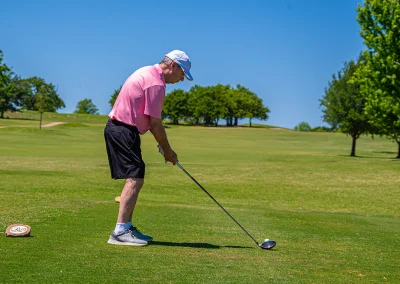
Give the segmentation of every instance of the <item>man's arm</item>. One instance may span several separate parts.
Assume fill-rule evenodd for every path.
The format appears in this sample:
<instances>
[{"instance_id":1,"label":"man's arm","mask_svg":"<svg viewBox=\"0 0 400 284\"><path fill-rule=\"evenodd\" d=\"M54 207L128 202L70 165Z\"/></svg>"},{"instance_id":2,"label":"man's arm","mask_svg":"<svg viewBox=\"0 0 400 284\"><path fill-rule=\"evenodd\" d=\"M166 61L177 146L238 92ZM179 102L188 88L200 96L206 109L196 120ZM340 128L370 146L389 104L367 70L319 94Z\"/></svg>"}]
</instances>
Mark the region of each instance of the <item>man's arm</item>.
<instances>
[{"instance_id":1,"label":"man's arm","mask_svg":"<svg viewBox=\"0 0 400 284\"><path fill-rule=\"evenodd\" d=\"M150 122L151 128L150 130L153 135L158 143L160 145L164 152L164 157L166 161L171 162L175 166L178 161L177 154L173 151L171 147L167 138L166 132L161 120L157 118L150 116Z\"/></svg>"}]
</instances>

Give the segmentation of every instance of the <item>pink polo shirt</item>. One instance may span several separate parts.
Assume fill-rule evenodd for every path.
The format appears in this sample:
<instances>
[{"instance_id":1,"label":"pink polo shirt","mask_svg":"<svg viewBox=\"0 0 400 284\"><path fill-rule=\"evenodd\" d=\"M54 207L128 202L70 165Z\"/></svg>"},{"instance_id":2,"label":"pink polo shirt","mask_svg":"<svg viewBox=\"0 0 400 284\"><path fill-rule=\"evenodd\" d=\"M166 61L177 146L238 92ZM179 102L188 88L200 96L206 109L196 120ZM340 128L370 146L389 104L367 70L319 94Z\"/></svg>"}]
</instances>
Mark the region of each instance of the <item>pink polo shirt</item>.
<instances>
[{"instance_id":1,"label":"pink polo shirt","mask_svg":"<svg viewBox=\"0 0 400 284\"><path fill-rule=\"evenodd\" d=\"M156 65L143 67L134 72L124 83L112 109L108 116L111 119L119 121L129 125L136 126L140 133L144 134L151 128L150 123L150 116L161 119L161 115L166 89L164 75L159 64L154 64Z\"/></svg>"}]
</instances>

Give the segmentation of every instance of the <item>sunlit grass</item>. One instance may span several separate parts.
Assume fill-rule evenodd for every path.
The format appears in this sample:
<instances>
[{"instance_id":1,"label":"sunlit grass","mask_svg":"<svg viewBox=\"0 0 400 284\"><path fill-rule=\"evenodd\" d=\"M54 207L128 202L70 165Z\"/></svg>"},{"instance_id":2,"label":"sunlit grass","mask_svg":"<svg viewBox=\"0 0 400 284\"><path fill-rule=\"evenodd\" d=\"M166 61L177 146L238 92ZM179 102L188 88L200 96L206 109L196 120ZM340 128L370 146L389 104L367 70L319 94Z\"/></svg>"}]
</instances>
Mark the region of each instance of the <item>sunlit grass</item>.
<instances>
[{"instance_id":1,"label":"sunlit grass","mask_svg":"<svg viewBox=\"0 0 400 284\"><path fill-rule=\"evenodd\" d=\"M124 280L157 283L354 283L360 282L397 283L400 276L400 209L400 161L395 159L397 146L386 139L362 137L358 141L356 158L349 157L351 139L342 134L324 133L308 133L260 128L248 128L222 129L207 127L170 126L166 131L183 166L260 242L267 238L277 240L277 247L271 251L260 250L252 241L204 192L178 168L164 163L156 148L157 144L151 134L142 135L143 154L146 164L146 181L135 212L135 223L143 232L151 234L155 241L152 245L140 248L111 246L106 243L116 221L118 206L113 200L121 192L123 181L112 181L110 177L103 138L103 130L106 116L94 121L73 119L66 124L40 130L26 120L5 119L10 127L0 129L0 227L3 233L8 224L25 223L32 227L32 238L12 239L0 234L0 282L65 283L119 282ZM58 117L47 121L62 121Z\"/></svg>"}]
</instances>

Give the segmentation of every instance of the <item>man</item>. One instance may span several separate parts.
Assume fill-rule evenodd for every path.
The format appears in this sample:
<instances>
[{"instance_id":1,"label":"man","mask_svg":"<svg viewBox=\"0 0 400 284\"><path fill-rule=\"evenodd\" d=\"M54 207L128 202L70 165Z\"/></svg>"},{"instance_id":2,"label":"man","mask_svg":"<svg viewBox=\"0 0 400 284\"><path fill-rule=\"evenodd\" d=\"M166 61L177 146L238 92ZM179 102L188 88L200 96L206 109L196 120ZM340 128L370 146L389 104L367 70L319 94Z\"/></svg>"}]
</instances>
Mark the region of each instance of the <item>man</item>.
<instances>
[{"instance_id":1,"label":"man","mask_svg":"<svg viewBox=\"0 0 400 284\"><path fill-rule=\"evenodd\" d=\"M144 134L149 130L163 150L165 160L175 165L178 161L177 155L172 149L168 141L166 133L161 120L161 115L166 89L166 84L173 84L184 80L185 75L188 80L193 80L190 72L191 62L188 56L183 51L175 50L165 55L161 63L141 68L134 72L124 83L112 109L108 116L109 120L106 125L104 132L108 157L112 179L126 179L125 184L121 194L119 212L116 226L108 241L109 244L122 245L142 246L152 241L152 237L141 233L132 223L132 215L141 189L144 183L145 169L145 164L142 158L140 144L140 134Z\"/></svg>"}]
</instances>

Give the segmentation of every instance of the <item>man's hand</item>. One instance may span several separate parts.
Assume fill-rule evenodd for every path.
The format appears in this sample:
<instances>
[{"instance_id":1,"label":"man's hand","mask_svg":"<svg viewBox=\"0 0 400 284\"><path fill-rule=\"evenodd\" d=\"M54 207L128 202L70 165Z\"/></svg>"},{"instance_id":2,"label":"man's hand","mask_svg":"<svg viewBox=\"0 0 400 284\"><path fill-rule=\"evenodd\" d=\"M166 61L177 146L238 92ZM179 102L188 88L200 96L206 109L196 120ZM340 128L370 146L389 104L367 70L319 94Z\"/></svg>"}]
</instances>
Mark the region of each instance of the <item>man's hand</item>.
<instances>
[{"instance_id":1,"label":"man's hand","mask_svg":"<svg viewBox=\"0 0 400 284\"><path fill-rule=\"evenodd\" d=\"M177 155L171 148L170 152L172 152L172 154L168 154L168 155L172 155L172 157L167 157L167 156L164 151L160 145L158 145L159 152L163 155L166 163L169 162L173 163L175 165L178 161Z\"/></svg>"},{"instance_id":2,"label":"man's hand","mask_svg":"<svg viewBox=\"0 0 400 284\"><path fill-rule=\"evenodd\" d=\"M178 158L176 153L171 149L169 151L165 151L164 154L165 161L170 162L174 165L178 162Z\"/></svg>"}]
</instances>

